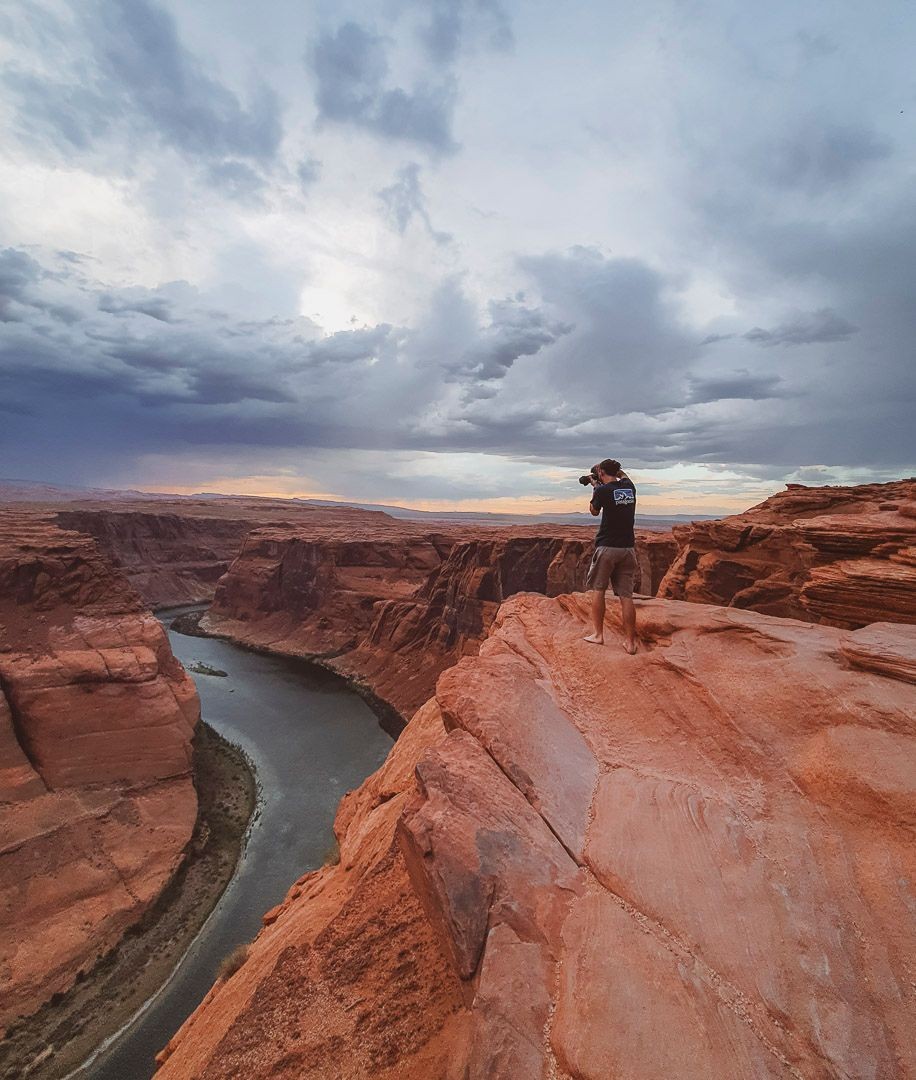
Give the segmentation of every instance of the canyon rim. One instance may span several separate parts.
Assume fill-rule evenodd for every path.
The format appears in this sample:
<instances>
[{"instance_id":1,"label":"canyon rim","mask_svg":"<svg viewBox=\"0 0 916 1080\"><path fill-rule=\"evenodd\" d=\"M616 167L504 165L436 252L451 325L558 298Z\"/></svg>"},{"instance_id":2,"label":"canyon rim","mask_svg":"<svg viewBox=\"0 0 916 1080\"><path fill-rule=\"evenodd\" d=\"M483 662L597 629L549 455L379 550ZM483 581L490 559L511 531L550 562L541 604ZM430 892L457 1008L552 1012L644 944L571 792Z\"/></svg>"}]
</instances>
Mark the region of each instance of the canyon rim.
<instances>
[{"instance_id":1,"label":"canyon rim","mask_svg":"<svg viewBox=\"0 0 916 1080\"><path fill-rule=\"evenodd\" d=\"M604 651L585 645L586 598L579 592L591 533L566 527L419 527L368 511L209 503L7 508L4 518L4 648L0 661L8 719L4 755L4 820L21 823L22 838L2 854L7 911L26 910L16 889L41 898L50 950L25 946L33 927L7 922L4 940L24 942L11 1001L20 1016L82 977L174 875L196 813L188 747L197 716L195 695L144 604L181 599L210 602L195 631L320 663L354 681L398 738L384 766L340 803L336 823L340 860L302 873L233 971L227 971L158 1057L162 1077L310 1077L907 1076L914 1072L912 863L916 800L916 591L907 563L916 535L916 482L854 489L793 489L737 518L639 535L641 652L631 661L615 648L617 619L611 606ZM851 578L870 592L809 612L810 582ZM873 616L876 581L892 592L882 621ZM90 828L98 853L84 866L86 841L72 835ZM66 890L94 899L76 909ZM64 929L77 914L82 937ZM659 1024L677 1037L656 1040Z\"/></svg>"}]
</instances>

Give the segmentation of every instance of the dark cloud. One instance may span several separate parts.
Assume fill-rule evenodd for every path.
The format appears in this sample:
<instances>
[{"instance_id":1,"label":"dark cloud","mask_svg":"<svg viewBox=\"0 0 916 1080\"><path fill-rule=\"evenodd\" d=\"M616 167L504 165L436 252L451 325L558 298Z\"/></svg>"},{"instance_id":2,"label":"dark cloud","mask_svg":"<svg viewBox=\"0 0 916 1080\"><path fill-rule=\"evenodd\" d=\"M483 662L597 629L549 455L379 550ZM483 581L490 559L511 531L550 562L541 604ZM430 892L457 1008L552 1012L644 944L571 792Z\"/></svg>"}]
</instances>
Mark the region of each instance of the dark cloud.
<instances>
[{"instance_id":1,"label":"dark cloud","mask_svg":"<svg viewBox=\"0 0 916 1080\"><path fill-rule=\"evenodd\" d=\"M385 209L389 221L396 230L403 235L414 218L419 219L435 242L440 245L449 244L453 240L450 234L437 230L433 227L420 181L420 165L410 162L399 170L393 184L378 191L377 195Z\"/></svg>"},{"instance_id":2,"label":"dark cloud","mask_svg":"<svg viewBox=\"0 0 916 1080\"><path fill-rule=\"evenodd\" d=\"M55 321L69 324L81 319L80 311L71 305L41 294L36 288L42 279L49 279L52 283L56 275L52 272L46 271L33 259L24 252L16 249L6 249L0 252L0 322L13 323L27 321L30 316L38 312L48 315Z\"/></svg>"},{"instance_id":3,"label":"dark cloud","mask_svg":"<svg viewBox=\"0 0 916 1080\"><path fill-rule=\"evenodd\" d=\"M307 157L302 160L297 167L296 173L303 191L310 189L317 182L320 177L322 168L322 162L314 157Z\"/></svg>"},{"instance_id":4,"label":"dark cloud","mask_svg":"<svg viewBox=\"0 0 916 1080\"><path fill-rule=\"evenodd\" d=\"M98 301L98 309L103 312L114 314L139 313L162 322L172 322L175 317L173 304L168 297L154 291L143 289L126 289L117 294L109 292L101 294Z\"/></svg>"},{"instance_id":5,"label":"dark cloud","mask_svg":"<svg viewBox=\"0 0 916 1080\"><path fill-rule=\"evenodd\" d=\"M476 8L482 13L489 24L488 32L489 42L492 47L501 50L509 50L514 44L514 35L509 16L502 3L497 0L477 0Z\"/></svg>"},{"instance_id":6,"label":"dark cloud","mask_svg":"<svg viewBox=\"0 0 916 1080\"><path fill-rule=\"evenodd\" d=\"M464 5L456 0L434 4L429 23L420 30L420 38L433 60L440 63L450 63L455 59L460 49L462 38L462 9Z\"/></svg>"},{"instance_id":7,"label":"dark cloud","mask_svg":"<svg viewBox=\"0 0 916 1080\"><path fill-rule=\"evenodd\" d=\"M837 479L835 472L832 470L823 466L809 466L799 468L796 472L798 482L819 486L836 483Z\"/></svg>"},{"instance_id":8,"label":"dark cloud","mask_svg":"<svg viewBox=\"0 0 916 1080\"><path fill-rule=\"evenodd\" d=\"M14 312L14 303L24 301L28 289L41 275L41 266L25 252L10 248L0 251L0 321L19 321L19 317Z\"/></svg>"},{"instance_id":9,"label":"dark cloud","mask_svg":"<svg viewBox=\"0 0 916 1080\"><path fill-rule=\"evenodd\" d=\"M796 37L806 60L815 60L829 56L836 53L838 46L825 32L803 29L797 32Z\"/></svg>"},{"instance_id":10,"label":"dark cloud","mask_svg":"<svg viewBox=\"0 0 916 1080\"><path fill-rule=\"evenodd\" d=\"M212 163L207 169L205 175L209 185L218 190L228 197L243 203L259 203L266 189L265 179L246 163L233 160Z\"/></svg>"},{"instance_id":11,"label":"dark cloud","mask_svg":"<svg viewBox=\"0 0 916 1080\"><path fill-rule=\"evenodd\" d=\"M137 399L145 404L191 403L196 406L235 405L249 401L275 403L292 403L297 400L293 393L279 386L269 373L261 377L245 374L231 368L223 370L213 367L203 367L188 372L187 384L174 390L163 389L139 390Z\"/></svg>"},{"instance_id":12,"label":"dark cloud","mask_svg":"<svg viewBox=\"0 0 916 1080\"><path fill-rule=\"evenodd\" d=\"M805 345L820 342L835 342L845 340L857 333L859 329L830 309L826 308L807 315L800 315L770 330L755 327L743 335L745 339L764 346L778 346Z\"/></svg>"},{"instance_id":13,"label":"dark cloud","mask_svg":"<svg viewBox=\"0 0 916 1080\"><path fill-rule=\"evenodd\" d=\"M376 362L396 336L393 327L388 324L380 324L374 327L338 332L308 345L308 356L311 364L346 364L361 361Z\"/></svg>"},{"instance_id":14,"label":"dark cloud","mask_svg":"<svg viewBox=\"0 0 916 1080\"><path fill-rule=\"evenodd\" d=\"M195 156L231 155L256 159L272 159L283 135L277 96L264 84L257 90L247 110L232 91L205 73L199 61L180 44L173 17L162 7L147 0L101 0L90 17L100 65L110 84L122 90L135 108L170 143Z\"/></svg>"},{"instance_id":15,"label":"dark cloud","mask_svg":"<svg viewBox=\"0 0 916 1080\"><path fill-rule=\"evenodd\" d=\"M593 248L575 247L566 252L520 259L520 266L532 277L545 301L576 328L550 355L549 366L553 386L572 407L601 413L624 412L634 408L648 410L673 404L678 378L700 351L695 339L680 323L669 292L671 283L640 259L609 258Z\"/></svg>"},{"instance_id":16,"label":"dark cloud","mask_svg":"<svg viewBox=\"0 0 916 1080\"><path fill-rule=\"evenodd\" d=\"M812 121L798 127L793 133L773 141L759 155L760 166L765 175L779 187L801 189L815 195L836 185L847 183L867 166L887 158L892 152L892 143L869 127L853 124L838 124Z\"/></svg>"},{"instance_id":17,"label":"dark cloud","mask_svg":"<svg viewBox=\"0 0 916 1080\"><path fill-rule=\"evenodd\" d=\"M772 374L754 374L746 370L742 370L723 375L701 376L688 376L689 387L688 402L692 404L728 400L759 400L781 396L780 386L782 381L779 376Z\"/></svg>"},{"instance_id":18,"label":"dark cloud","mask_svg":"<svg viewBox=\"0 0 916 1080\"><path fill-rule=\"evenodd\" d=\"M698 343L702 346L717 343L721 341L729 340L737 336L733 333L720 334L718 333L708 334Z\"/></svg>"},{"instance_id":19,"label":"dark cloud","mask_svg":"<svg viewBox=\"0 0 916 1080\"><path fill-rule=\"evenodd\" d=\"M278 97L265 84L257 88L246 108L233 91L206 73L201 62L180 43L172 14L150 0L92 0L78 9L90 61L52 76L11 68L2 79L17 104L21 134L30 140L43 139L64 153L89 152L117 130L130 140L152 132L168 145L192 157L214 160L229 157L269 162L275 156L283 134Z\"/></svg>"},{"instance_id":20,"label":"dark cloud","mask_svg":"<svg viewBox=\"0 0 916 1080\"><path fill-rule=\"evenodd\" d=\"M420 28L420 39L432 60L439 64L448 64L454 61L465 44L469 35L474 39L482 36L490 47L500 50L507 50L512 46L514 39L508 14L498 0L436 0L430 7L429 21Z\"/></svg>"},{"instance_id":21,"label":"dark cloud","mask_svg":"<svg viewBox=\"0 0 916 1080\"><path fill-rule=\"evenodd\" d=\"M175 353L163 351L159 346L142 341L131 341L112 334L96 335L96 340L108 344L106 351L109 356L122 361L129 367L164 372L181 369L184 365L183 359Z\"/></svg>"},{"instance_id":22,"label":"dark cloud","mask_svg":"<svg viewBox=\"0 0 916 1080\"><path fill-rule=\"evenodd\" d=\"M419 82L409 91L399 87L386 87L389 66L384 38L353 21L342 24L335 32L321 35L310 52L308 60L317 82L316 97L319 121L352 124L385 137L413 142L435 152L452 153L458 148L450 134L456 94L454 79L446 78L434 83Z\"/></svg>"},{"instance_id":23,"label":"dark cloud","mask_svg":"<svg viewBox=\"0 0 916 1080\"><path fill-rule=\"evenodd\" d=\"M490 323L483 330L474 346L463 355L461 371L485 382L504 378L517 359L523 356L533 356L565 335L570 334L574 328L571 324L549 319L542 310L526 306L519 297L498 301L491 301L489 305ZM470 395L477 398L490 396L487 386L471 386Z\"/></svg>"},{"instance_id":24,"label":"dark cloud","mask_svg":"<svg viewBox=\"0 0 916 1080\"><path fill-rule=\"evenodd\" d=\"M17 251L0 254L0 439L3 461L92 465L185 447L294 456L304 449L366 449L408 456L425 451L478 451L584 467L607 452L633 463L726 462L763 481L778 478L802 461L911 469L916 398L916 203L905 153L912 123L899 61L907 49L902 32L875 50L861 48L869 13L838 12L820 28L789 5L768 6L753 23L731 20L722 5L670 10L645 65L645 19L597 8L527 21L519 57L485 56L512 43L506 4L495 0L436 0L293 10L224 5L217 20L168 0L94 0L68 5L11 0L16 14L0 20L14 41L2 87L15 130L39 164L72 169L72 196L62 170L49 180L46 221L20 179L10 188L10 237L97 245L98 262L71 252L54 261ZM382 323L327 336L297 311L340 287L340 305L365 288L365 309L415 311L410 329ZM209 283L205 297L188 287L118 288L115 281L148 281L179 260ZM447 254L454 275L434 290L431 276L443 262L417 236L446 240L430 220L467 229ZM282 92L297 126L283 152L277 95L245 80L253 61ZM373 246L372 191L392 228L409 239L396 258L391 237ZM335 19L312 38L309 81L296 61L322 12ZM468 127L465 158L417 165L455 150L457 117ZM564 249L571 235L646 256L613 258L604 246ZM476 206L491 195L497 218L475 225ZM321 131L303 142L312 113L312 94ZM407 145L378 147L353 132ZM486 303L522 286L527 294ZM458 77L468 98L457 112ZM323 157L329 179L315 188ZM102 232L124 228L125 244Z\"/></svg>"},{"instance_id":25,"label":"dark cloud","mask_svg":"<svg viewBox=\"0 0 916 1080\"><path fill-rule=\"evenodd\" d=\"M46 142L66 153L89 151L110 132L119 115L118 106L100 91L46 76L38 76L9 67L0 78L12 102L17 105L21 135L29 142Z\"/></svg>"}]
</instances>

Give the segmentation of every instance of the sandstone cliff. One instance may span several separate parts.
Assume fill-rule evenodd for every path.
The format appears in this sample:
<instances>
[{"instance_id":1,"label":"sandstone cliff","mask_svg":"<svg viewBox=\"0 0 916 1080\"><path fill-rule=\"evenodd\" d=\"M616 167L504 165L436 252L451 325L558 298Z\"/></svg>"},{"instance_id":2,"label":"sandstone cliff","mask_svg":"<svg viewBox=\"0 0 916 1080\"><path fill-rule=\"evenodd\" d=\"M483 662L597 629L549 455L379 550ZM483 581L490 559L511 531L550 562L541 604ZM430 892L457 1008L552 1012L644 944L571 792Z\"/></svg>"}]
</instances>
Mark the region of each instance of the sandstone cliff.
<instances>
[{"instance_id":1,"label":"sandstone cliff","mask_svg":"<svg viewBox=\"0 0 916 1080\"><path fill-rule=\"evenodd\" d=\"M753 609L767 613L853 629L878 620L916 623L916 479L886 484L813 488L794 485L744 513L716 521L701 521L674 528L679 551L659 590L659 596Z\"/></svg>"},{"instance_id":2,"label":"sandstone cliff","mask_svg":"<svg viewBox=\"0 0 916 1080\"><path fill-rule=\"evenodd\" d=\"M252 530L226 576L219 582L211 608L201 622L202 629L260 648L318 659L363 685L406 718L430 696L440 673L462 655L476 651L503 600L522 590L555 595L582 586L593 543L592 529L535 527L455 529L432 532L389 519L373 523L371 529L279 527ZM674 547L670 534L646 533L637 538L643 592L654 593L673 555Z\"/></svg>"},{"instance_id":3,"label":"sandstone cliff","mask_svg":"<svg viewBox=\"0 0 916 1080\"><path fill-rule=\"evenodd\" d=\"M239 971L215 987L162 1054L161 1080L252 1078L431 1080L438 1078L535 1078L892 1077L915 1076L916 882L916 628L886 624L852 632L731 609L654 599L637 603L643 647L632 659L621 650L612 607L606 648L583 643L587 597L524 595L504 602L481 649L441 675L434 698L416 713L381 770L342 802L337 821L341 862L304 876L272 913Z\"/></svg>"},{"instance_id":4,"label":"sandstone cliff","mask_svg":"<svg viewBox=\"0 0 916 1080\"><path fill-rule=\"evenodd\" d=\"M0 944L0 1030L31 1012L94 965L158 897L180 863L196 819L196 797L191 776L191 738L200 712L195 688L173 656L162 628L121 574L113 569L90 538L61 530L40 515L6 512L0 515Z\"/></svg>"},{"instance_id":5,"label":"sandstone cliff","mask_svg":"<svg viewBox=\"0 0 916 1080\"><path fill-rule=\"evenodd\" d=\"M197 517L192 514L158 512L151 510L70 510L57 512L56 519L62 527L93 536L115 565L122 569L132 585L148 605L155 608L178 606L206 601L212 598L217 579L228 569L252 523L246 519L215 517Z\"/></svg>"}]
</instances>

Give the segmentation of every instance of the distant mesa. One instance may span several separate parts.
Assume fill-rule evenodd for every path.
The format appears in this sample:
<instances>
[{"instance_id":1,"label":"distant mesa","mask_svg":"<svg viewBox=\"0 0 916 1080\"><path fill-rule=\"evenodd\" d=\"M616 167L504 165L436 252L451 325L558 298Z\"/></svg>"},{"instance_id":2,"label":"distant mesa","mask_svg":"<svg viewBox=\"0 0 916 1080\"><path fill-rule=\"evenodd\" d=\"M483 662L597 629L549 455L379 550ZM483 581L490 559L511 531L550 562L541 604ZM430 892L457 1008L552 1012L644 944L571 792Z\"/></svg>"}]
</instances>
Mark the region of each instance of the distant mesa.
<instances>
[{"instance_id":1,"label":"distant mesa","mask_svg":"<svg viewBox=\"0 0 916 1080\"><path fill-rule=\"evenodd\" d=\"M93 500L102 502L121 501L172 501L178 506L198 500L236 502L290 507L295 505L344 509L352 508L375 512L406 520L427 521L450 521L481 524L504 525L540 523L593 526L592 518L585 512L568 514L516 514L479 511L425 511L393 505L292 497L288 498L203 492L187 495L143 492L131 489L112 489L54 485L25 481L0 479L0 502L63 502ZM642 528L665 531L673 524L696 520L706 520L711 516L698 514L664 515L639 514L638 521Z\"/></svg>"}]
</instances>

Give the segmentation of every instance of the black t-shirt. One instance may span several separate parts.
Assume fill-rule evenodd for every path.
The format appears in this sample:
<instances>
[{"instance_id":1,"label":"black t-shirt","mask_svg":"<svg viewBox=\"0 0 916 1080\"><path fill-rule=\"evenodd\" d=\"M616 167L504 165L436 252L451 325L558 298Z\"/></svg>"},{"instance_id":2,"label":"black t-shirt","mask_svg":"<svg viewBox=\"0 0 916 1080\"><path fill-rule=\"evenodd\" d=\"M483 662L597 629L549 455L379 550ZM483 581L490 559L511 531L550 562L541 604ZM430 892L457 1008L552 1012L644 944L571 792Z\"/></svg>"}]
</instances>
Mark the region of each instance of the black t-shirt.
<instances>
[{"instance_id":1,"label":"black t-shirt","mask_svg":"<svg viewBox=\"0 0 916 1080\"><path fill-rule=\"evenodd\" d=\"M595 542L596 546L620 547L624 548L635 547L634 525L636 502L636 486L630 479L618 479L594 488L591 503L594 508L601 510L601 520Z\"/></svg>"}]
</instances>

